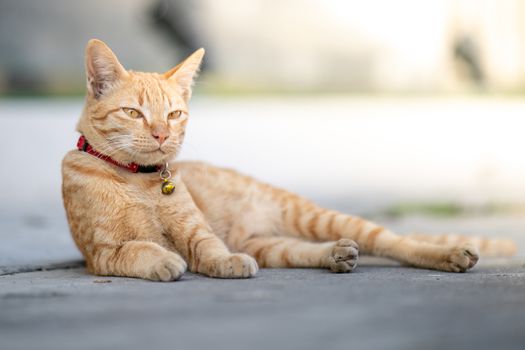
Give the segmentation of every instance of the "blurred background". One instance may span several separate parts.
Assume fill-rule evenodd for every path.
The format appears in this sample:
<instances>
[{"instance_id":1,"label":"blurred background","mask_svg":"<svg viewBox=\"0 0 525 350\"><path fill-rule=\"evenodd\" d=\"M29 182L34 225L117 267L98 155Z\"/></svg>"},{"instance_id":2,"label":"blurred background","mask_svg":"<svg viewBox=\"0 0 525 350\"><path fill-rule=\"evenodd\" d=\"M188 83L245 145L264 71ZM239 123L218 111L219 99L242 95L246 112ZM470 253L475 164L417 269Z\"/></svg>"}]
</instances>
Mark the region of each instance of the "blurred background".
<instances>
[{"instance_id":1,"label":"blurred background","mask_svg":"<svg viewBox=\"0 0 525 350\"><path fill-rule=\"evenodd\" d=\"M1 213L5 232L27 238L25 243L4 245L4 261L9 259L8 249L39 243L41 228L60 233L63 246L77 254L71 246L61 202L60 185L60 161L66 151L73 148L78 137L74 127L82 107L85 89L84 48L90 38L104 39L127 69L165 72L198 47L206 47L207 54L191 105L191 118L182 159L198 159L233 168L314 199L322 205L387 221L399 230L456 231L521 235L525 210L525 165L522 154L525 149L525 0L375 0L354 2L342 0L221 0L161 0L65 1L0 0L0 153L3 165L0 177ZM56 247L36 253L45 257Z\"/></svg>"},{"instance_id":2,"label":"blurred background","mask_svg":"<svg viewBox=\"0 0 525 350\"><path fill-rule=\"evenodd\" d=\"M389 1L375 0L364 2L300 0L267 1L257 0L196 0L192 1L160 0L67 1L63 0L32 1L28 0L2 0L0 18L1 33L0 82L1 91L6 94L83 94L83 49L88 39L96 37L107 41L127 66L137 70L165 70L200 46L207 49L206 73L201 81L203 91L223 94L292 92L297 93L375 93L379 92L416 93L494 92L519 93L525 88L525 3L520 0L433 0L422 2L414 0Z\"/></svg>"}]
</instances>

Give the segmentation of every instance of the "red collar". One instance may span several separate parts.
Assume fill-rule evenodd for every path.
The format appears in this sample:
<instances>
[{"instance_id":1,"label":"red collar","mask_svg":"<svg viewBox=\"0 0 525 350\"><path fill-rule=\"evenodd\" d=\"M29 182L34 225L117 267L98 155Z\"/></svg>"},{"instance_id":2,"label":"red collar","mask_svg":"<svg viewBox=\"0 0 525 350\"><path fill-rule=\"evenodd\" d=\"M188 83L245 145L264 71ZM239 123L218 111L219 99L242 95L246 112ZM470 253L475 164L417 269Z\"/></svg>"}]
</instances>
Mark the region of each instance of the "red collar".
<instances>
[{"instance_id":1,"label":"red collar","mask_svg":"<svg viewBox=\"0 0 525 350\"><path fill-rule=\"evenodd\" d=\"M83 151L108 162L119 167L126 169L131 172L136 173L150 173L157 172L162 170L162 166L158 165L145 166L134 163L127 164L122 164L108 156L102 154L93 149L91 145L87 141L85 137L81 135L77 143L78 150Z\"/></svg>"}]
</instances>

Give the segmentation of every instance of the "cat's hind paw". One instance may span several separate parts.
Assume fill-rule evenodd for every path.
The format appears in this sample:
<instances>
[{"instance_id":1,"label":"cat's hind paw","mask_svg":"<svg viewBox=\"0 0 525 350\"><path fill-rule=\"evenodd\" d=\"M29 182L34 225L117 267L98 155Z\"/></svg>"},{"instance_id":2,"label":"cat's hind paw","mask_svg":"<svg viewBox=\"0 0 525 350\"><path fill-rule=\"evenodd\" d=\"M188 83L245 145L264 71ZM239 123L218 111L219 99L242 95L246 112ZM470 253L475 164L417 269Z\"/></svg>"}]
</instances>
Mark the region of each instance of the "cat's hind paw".
<instances>
[{"instance_id":1,"label":"cat's hind paw","mask_svg":"<svg viewBox=\"0 0 525 350\"><path fill-rule=\"evenodd\" d=\"M452 272L465 272L470 269L476 264L479 259L479 254L477 248L469 244L465 245L451 248L450 252L445 256L445 261L441 265L440 270Z\"/></svg>"},{"instance_id":2,"label":"cat's hind paw","mask_svg":"<svg viewBox=\"0 0 525 350\"><path fill-rule=\"evenodd\" d=\"M341 239L336 242L330 253L328 260L331 271L338 273L348 273L353 271L357 264L358 254L359 247L358 247L357 243L352 240L348 239Z\"/></svg>"}]
</instances>

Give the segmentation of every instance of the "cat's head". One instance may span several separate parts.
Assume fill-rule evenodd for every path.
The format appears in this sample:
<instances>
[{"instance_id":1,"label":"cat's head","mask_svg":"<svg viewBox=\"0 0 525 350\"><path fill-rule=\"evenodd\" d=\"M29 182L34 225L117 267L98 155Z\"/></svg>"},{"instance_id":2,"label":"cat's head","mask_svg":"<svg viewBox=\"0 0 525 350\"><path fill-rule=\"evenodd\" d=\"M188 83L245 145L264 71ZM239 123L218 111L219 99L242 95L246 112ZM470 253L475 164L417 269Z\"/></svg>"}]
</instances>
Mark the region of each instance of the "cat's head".
<instances>
[{"instance_id":1,"label":"cat's head","mask_svg":"<svg viewBox=\"0 0 525 350\"><path fill-rule=\"evenodd\" d=\"M93 39L88 42L86 50L87 94L85 109L77 127L78 131L83 134L94 149L124 164L133 162L144 165L163 164L176 156L183 142L188 115L188 102L191 96L192 83L204 55L204 49L199 49L172 69L163 74L138 72L127 70L122 66L115 55L107 45L99 40Z\"/></svg>"}]
</instances>

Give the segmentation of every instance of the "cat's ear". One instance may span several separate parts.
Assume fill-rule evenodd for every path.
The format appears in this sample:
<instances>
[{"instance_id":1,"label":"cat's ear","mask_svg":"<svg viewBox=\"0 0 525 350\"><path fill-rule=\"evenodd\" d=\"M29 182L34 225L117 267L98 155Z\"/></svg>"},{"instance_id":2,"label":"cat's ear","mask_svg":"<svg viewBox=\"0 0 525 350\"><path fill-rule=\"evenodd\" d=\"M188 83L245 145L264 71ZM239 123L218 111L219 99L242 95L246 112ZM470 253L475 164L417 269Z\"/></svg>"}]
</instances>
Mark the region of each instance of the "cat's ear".
<instances>
[{"instance_id":1,"label":"cat's ear","mask_svg":"<svg viewBox=\"0 0 525 350\"><path fill-rule=\"evenodd\" d=\"M88 43L86 49L86 68L88 93L92 95L93 97L98 98L108 92L120 83L120 81L128 75L128 74L115 55L105 43L96 39L91 39Z\"/></svg>"},{"instance_id":2,"label":"cat's ear","mask_svg":"<svg viewBox=\"0 0 525 350\"><path fill-rule=\"evenodd\" d=\"M175 82L178 86L181 91L181 94L185 101L189 100L191 96L193 82L199 70L200 65L204 56L205 52L204 48L200 48L183 61L173 68L164 74L165 78Z\"/></svg>"}]
</instances>

